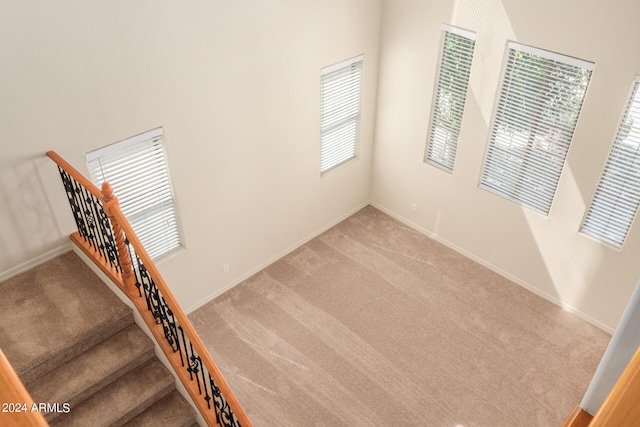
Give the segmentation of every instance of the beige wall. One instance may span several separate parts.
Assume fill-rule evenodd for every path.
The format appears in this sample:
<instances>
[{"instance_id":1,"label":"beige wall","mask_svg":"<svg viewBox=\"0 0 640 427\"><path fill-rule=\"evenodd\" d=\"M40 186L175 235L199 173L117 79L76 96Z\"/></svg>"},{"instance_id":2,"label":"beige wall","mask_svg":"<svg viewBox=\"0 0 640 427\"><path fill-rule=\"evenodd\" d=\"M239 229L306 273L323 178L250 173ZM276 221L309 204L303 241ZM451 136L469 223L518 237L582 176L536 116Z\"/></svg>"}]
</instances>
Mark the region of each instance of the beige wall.
<instances>
[{"instance_id":1,"label":"beige wall","mask_svg":"<svg viewBox=\"0 0 640 427\"><path fill-rule=\"evenodd\" d=\"M614 327L639 276L640 230L634 226L624 248L619 251L577 232L607 154L633 77L640 72L640 28L635 23L640 7L635 0L600 1L464 0L308 0L92 1L0 1L0 277L64 245L73 225L54 169L42 155L53 148L84 172L84 152L163 125L187 249L159 265L184 307L193 308L369 200L538 293L608 329ZM553 206L546 217L477 188L505 46L508 39L596 62L595 70ZM449 175L422 162L439 47L441 22L457 25L479 32L470 90L454 173ZM364 52L365 56L364 97L359 159L320 178L319 173L319 68ZM230 274L222 274L222 264L230 264Z\"/></svg>"},{"instance_id":2,"label":"beige wall","mask_svg":"<svg viewBox=\"0 0 640 427\"><path fill-rule=\"evenodd\" d=\"M640 3L634 0L588 1L455 0L432 2L417 0L391 0L384 1L378 105L372 191L374 203L530 289L610 330L614 328L639 277L640 227L634 225L623 249L618 250L577 232L602 169L634 76L640 72L640 27L634 22L640 14ZM508 39L595 62L595 69L555 198L549 216L542 215L478 188L505 47ZM478 31L476 50L454 173L450 175L422 162L423 158L439 48L441 22ZM412 203L418 205L415 214L409 210Z\"/></svg>"},{"instance_id":3,"label":"beige wall","mask_svg":"<svg viewBox=\"0 0 640 427\"><path fill-rule=\"evenodd\" d=\"M193 307L359 206L368 201L375 109L381 0L292 0L90 1L1 1L0 6L0 273L16 271L21 265L65 244L73 226L55 170L42 156L52 148L85 173L84 152L163 125L170 164L187 249L159 265L184 308ZM362 121L358 159L321 177L319 173L319 86L320 68L360 54L365 54ZM222 264L230 264L230 274L223 274Z\"/></svg>"}]
</instances>

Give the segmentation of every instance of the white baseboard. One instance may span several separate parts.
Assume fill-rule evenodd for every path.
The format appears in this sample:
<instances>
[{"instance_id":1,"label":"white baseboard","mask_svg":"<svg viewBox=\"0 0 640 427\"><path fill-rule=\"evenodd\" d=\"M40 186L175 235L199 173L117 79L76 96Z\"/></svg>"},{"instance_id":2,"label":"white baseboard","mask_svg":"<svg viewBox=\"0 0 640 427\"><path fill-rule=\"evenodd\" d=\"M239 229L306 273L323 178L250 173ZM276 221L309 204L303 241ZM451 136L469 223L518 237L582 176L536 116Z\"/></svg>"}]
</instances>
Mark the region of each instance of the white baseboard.
<instances>
[{"instance_id":1,"label":"white baseboard","mask_svg":"<svg viewBox=\"0 0 640 427\"><path fill-rule=\"evenodd\" d=\"M571 313L577 316L608 333L612 334L614 329L566 303L562 301L558 298L541 290L520 278L515 276L499 267L458 246L412 222L399 214L374 202L369 202L372 206L405 224L411 227L466 257L476 262L502 276L520 286Z\"/></svg>"},{"instance_id":2,"label":"white baseboard","mask_svg":"<svg viewBox=\"0 0 640 427\"><path fill-rule=\"evenodd\" d=\"M276 261L287 255L304 244L316 237L360 210L370 204L368 200L352 209L346 213L303 238L296 243L290 246L241 276L235 279L222 288L212 293L200 301L194 304L184 311L187 315L231 289L237 285L270 265Z\"/></svg>"},{"instance_id":3,"label":"white baseboard","mask_svg":"<svg viewBox=\"0 0 640 427\"><path fill-rule=\"evenodd\" d=\"M0 272L0 283L5 281L19 274L29 270L71 250L72 246L71 241L61 246L53 249L47 252L9 269L3 272Z\"/></svg>"}]
</instances>

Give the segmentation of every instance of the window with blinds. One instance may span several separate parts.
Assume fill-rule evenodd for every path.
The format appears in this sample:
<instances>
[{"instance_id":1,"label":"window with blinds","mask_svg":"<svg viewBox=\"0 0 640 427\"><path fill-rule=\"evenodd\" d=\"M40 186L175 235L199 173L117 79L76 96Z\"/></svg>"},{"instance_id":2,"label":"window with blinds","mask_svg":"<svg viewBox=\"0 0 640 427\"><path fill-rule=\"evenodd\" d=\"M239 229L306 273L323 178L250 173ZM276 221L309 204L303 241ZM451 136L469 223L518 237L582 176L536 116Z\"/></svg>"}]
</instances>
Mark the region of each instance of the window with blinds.
<instances>
[{"instance_id":1,"label":"window with blinds","mask_svg":"<svg viewBox=\"0 0 640 427\"><path fill-rule=\"evenodd\" d=\"M593 63L524 45L509 42L508 51L498 102L493 121L489 144L479 186L544 214L548 214L565 160L593 69Z\"/></svg>"},{"instance_id":2,"label":"window with blinds","mask_svg":"<svg viewBox=\"0 0 640 427\"><path fill-rule=\"evenodd\" d=\"M629 99L627 104L608 158L581 228L581 231L619 248L623 245L640 204L640 74L635 79Z\"/></svg>"},{"instance_id":3,"label":"window with blinds","mask_svg":"<svg viewBox=\"0 0 640 427\"><path fill-rule=\"evenodd\" d=\"M358 136L360 113L360 107L363 55L342 62L322 69L321 74L321 145L320 168L321 174L356 157L356 145Z\"/></svg>"},{"instance_id":4,"label":"window with blinds","mask_svg":"<svg viewBox=\"0 0 640 427\"><path fill-rule=\"evenodd\" d=\"M173 194L167 161L163 143L163 131L161 127L150 131L87 153L85 155L92 181L99 186L105 181L111 183L123 213L127 218L150 257L154 260L180 247L181 243Z\"/></svg>"},{"instance_id":5,"label":"window with blinds","mask_svg":"<svg viewBox=\"0 0 640 427\"><path fill-rule=\"evenodd\" d=\"M476 33L447 25L443 25L444 34L437 80L433 101L425 158L425 162L441 168L452 174L455 159L459 134L465 105L470 73L476 38Z\"/></svg>"}]
</instances>

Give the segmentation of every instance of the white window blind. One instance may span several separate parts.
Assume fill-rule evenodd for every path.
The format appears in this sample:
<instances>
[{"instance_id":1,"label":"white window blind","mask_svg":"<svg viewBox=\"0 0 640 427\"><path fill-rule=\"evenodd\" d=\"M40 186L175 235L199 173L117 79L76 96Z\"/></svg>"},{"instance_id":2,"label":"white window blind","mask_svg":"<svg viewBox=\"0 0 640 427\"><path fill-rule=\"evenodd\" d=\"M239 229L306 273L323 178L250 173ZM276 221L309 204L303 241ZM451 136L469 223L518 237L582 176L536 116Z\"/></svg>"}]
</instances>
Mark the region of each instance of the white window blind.
<instances>
[{"instance_id":1,"label":"white window blind","mask_svg":"<svg viewBox=\"0 0 640 427\"><path fill-rule=\"evenodd\" d=\"M465 105L471 67L475 44L476 33L447 25L443 25L444 34L436 87L434 95L429 129L425 162L441 168L451 173L453 169L462 119Z\"/></svg>"},{"instance_id":2,"label":"white window blind","mask_svg":"<svg viewBox=\"0 0 640 427\"><path fill-rule=\"evenodd\" d=\"M548 214L574 131L593 68L593 63L524 45L509 43L508 54L481 179L481 187L542 213Z\"/></svg>"},{"instance_id":3,"label":"white window blind","mask_svg":"<svg viewBox=\"0 0 640 427\"><path fill-rule=\"evenodd\" d=\"M580 230L617 247L622 247L637 211L640 201L640 75L635 79L630 96L621 121L607 161L589 208Z\"/></svg>"},{"instance_id":4,"label":"white window blind","mask_svg":"<svg viewBox=\"0 0 640 427\"><path fill-rule=\"evenodd\" d=\"M167 161L162 141L163 135L162 127L90 152L85 155L92 181L99 186L105 181L111 183L123 213L127 218L150 257L154 260L180 247L181 243L176 216L174 200Z\"/></svg>"},{"instance_id":5,"label":"white window blind","mask_svg":"<svg viewBox=\"0 0 640 427\"><path fill-rule=\"evenodd\" d=\"M320 169L323 173L355 157L359 125L362 70L363 57L362 55L320 70L321 72L321 152Z\"/></svg>"}]
</instances>

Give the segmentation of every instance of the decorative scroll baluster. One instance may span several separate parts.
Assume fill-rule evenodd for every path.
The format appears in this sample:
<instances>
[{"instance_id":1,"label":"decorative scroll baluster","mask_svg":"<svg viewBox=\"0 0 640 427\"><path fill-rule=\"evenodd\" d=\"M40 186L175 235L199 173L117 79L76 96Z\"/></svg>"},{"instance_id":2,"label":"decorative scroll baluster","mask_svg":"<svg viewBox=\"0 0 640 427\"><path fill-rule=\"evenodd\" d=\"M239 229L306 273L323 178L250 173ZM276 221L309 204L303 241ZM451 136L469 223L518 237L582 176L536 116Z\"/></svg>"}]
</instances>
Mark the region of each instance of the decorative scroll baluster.
<instances>
[{"instance_id":1,"label":"decorative scroll baluster","mask_svg":"<svg viewBox=\"0 0 640 427\"><path fill-rule=\"evenodd\" d=\"M168 305L142 262L133 249L129 248L132 255L136 280L139 293L145 300L147 308L152 315L155 322L163 327L165 338L173 351L179 354L181 364L191 380L195 381L199 395L205 401L208 408L212 408L211 402L212 400L216 419L221 426L236 427L241 425L233 414L231 408L214 380L206 368L193 346L185 335L184 331L175 318L172 311Z\"/></svg>"},{"instance_id":2,"label":"decorative scroll baluster","mask_svg":"<svg viewBox=\"0 0 640 427\"><path fill-rule=\"evenodd\" d=\"M192 378L195 378L196 384L197 382L198 390L199 394L202 394L202 389L200 381L198 374L200 370L201 362L200 358L196 355L191 344L189 346L191 351L191 355L189 358L190 361L188 371L192 374Z\"/></svg>"},{"instance_id":3,"label":"decorative scroll baluster","mask_svg":"<svg viewBox=\"0 0 640 427\"><path fill-rule=\"evenodd\" d=\"M217 423L222 426L240 426L239 422L233 413L226 399L222 395L219 388L216 384L213 378L209 375L210 384L212 388L214 405L216 416Z\"/></svg>"},{"instance_id":4,"label":"decorative scroll baluster","mask_svg":"<svg viewBox=\"0 0 640 427\"><path fill-rule=\"evenodd\" d=\"M181 365L189 375L190 379L196 383L199 394L206 403L208 408L212 409L211 400L218 425L230 427L239 427L240 423L234 415L228 403L192 345L185 335L184 331L175 318L172 311L168 305L142 262L133 249L129 248L133 261L135 276L140 295L145 299L147 308L152 315L155 322L163 327L165 338L173 351L179 353Z\"/></svg>"},{"instance_id":5,"label":"decorative scroll baluster","mask_svg":"<svg viewBox=\"0 0 640 427\"><path fill-rule=\"evenodd\" d=\"M79 206L76 195L77 195L73 184L72 179L60 166L58 168L63 184L71 209L77 229L82 237L86 238L86 233L84 223Z\"/></svg>"},{"instance_id":6,"label":"decorative scroll baluster","mask_svg":"<svg viewBox=\"0 0 640 427\"><path fill-rule=\"evenodd\" d=\"M109 220L105 214L101 200L94 194L77 181L72 176L59 166L58 167L79 234L91 248L93 248L106 263L118 271L121 271L117 256L116 242L114 238Z\"/></svg>"}]
</instances>

